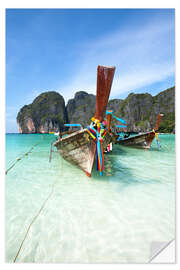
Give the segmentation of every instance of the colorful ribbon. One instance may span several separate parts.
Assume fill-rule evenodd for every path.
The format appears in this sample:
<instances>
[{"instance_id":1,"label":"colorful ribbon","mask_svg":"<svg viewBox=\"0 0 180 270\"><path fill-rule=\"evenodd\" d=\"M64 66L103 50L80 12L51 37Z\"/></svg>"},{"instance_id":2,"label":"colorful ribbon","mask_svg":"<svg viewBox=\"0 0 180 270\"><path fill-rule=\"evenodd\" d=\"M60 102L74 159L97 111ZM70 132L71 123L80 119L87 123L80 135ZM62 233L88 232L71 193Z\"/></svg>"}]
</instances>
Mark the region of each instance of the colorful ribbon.
<instances>
[{"instance_id":1,"label":"colorful ribbon","mask_svg":"<svg viewBox=\"0 0 180 270\"><path fill-rule=\"evenodd\" d=\"M158 147L159 149L161 146L159 140L158 133L154 130L156 129L151 130L154 132L156 140Z\"/></svg>"},{"instance_id":2,"label":"colorful ribbon","mask_svg":"<svg viewBox=\"0 0 180 270\"><path fill-rule=\"evenodd\" d=\"M125 128L128 126L124 125L116 125L117 128L122 128L120 127Z\"/></svg>"},{"instance_id":3,"label":"colorful ribbon","mask_svg":"<svg viewBox=\"0 0 180 270\"><path fill-rule=\"evenodd\" d=\"M77 127L82 127L81 124L64 124L64 126L69 127L74 127L72 126Z\"/></svg>"},{"instance_id":4,"label":"colorful ribbon","mask_svg":"<svg viewBox=\"0 0 180 270\"><path fill-rule=\"evenodd\" d=\"M101 177L103 175L104 167L104 160L103 149L102 145L103 139L100 134L93 126L93 122L91 122L90 126L87 127L88 132L96 142L96 167L97 171L99 170L100 172ZM103 135L105 136L104 133Z\"/></svg>"},{"instance_id":5,"label":"colorful ribbon","mask_svg":"<svg viewBox=\"0 0 180 270\"><path fill-rule=\"evenodd\" d=\"M115 111L112 110L110 111L106 110L106 115L111 114L112 114L112 117L121 122L124 124L126 124L126 121L124 119L116 117L113 112Z\"/></svg>"}]
</instances>

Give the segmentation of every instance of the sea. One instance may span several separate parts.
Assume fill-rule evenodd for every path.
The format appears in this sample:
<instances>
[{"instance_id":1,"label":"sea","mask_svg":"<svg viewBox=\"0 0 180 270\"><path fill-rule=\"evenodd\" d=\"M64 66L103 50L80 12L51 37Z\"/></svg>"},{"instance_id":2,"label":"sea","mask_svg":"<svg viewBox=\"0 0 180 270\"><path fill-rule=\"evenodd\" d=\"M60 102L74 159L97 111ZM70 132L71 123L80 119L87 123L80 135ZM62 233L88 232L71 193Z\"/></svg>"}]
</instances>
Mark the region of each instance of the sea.
<instances>
[{"instance_id":1,"label":"sea","mask_svg":"<svg viewBox=\"0 0 180 270\"><path fill-rule=\"evenodd\" d=\"M6 134L6 143L5 216L6 234L5 238L6 254L6 262L29 263L148 263L152 256L152 247L157 243L166 243L175 238L175 135L171 134L159 135L161 147L159 149L155 139L150 150L138 149L117 145L113 145L113 151L105 156L105 172L101 177L94 167L92 177L88 178L81 170L65 161L51 145L56 138L53 134Z\"/></svg>"}]
</instances>

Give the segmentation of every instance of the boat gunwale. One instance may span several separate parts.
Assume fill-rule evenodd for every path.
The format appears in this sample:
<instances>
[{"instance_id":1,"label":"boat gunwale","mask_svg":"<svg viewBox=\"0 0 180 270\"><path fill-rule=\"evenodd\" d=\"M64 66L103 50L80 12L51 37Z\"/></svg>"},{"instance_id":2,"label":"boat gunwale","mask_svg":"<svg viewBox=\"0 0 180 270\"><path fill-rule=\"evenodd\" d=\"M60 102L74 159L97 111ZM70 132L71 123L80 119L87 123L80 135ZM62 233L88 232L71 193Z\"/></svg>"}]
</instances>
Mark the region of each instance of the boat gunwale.
<instances>
[{"instance_id":1,"label":"boat gunwale","mask_svg":"<svg viewBox=\"0 0 180 270\"><path fill-rule=\"evenodd\" d=\"M63 142L61 141L65 141L74 136L82 133L85 132L87 132L87 133L88 135L89 133L87 131L87 128L84 128L84 129L77 131L72 132L74 133L69 134L65 137L63 138L62 136L62 138L57 140L54 144L55 146L57 142L58 144L59 141Z\"/></svg>"},{"instance_id":2,"label":"boat gunwale","mask_svg":"<svg viewBox=\"0 0 180 270\"><path fill-rule=\"evenodd\" d=\"M124 141L133 140L137 138L143 137L146 136L144 137L151 135L155 134L154 133L153 131L148 131L150 132L146 132L139 134L135 135L131 137L125 138L120 139L122 140L117 141L117 143Z\"/></svg>"}]
</instances>

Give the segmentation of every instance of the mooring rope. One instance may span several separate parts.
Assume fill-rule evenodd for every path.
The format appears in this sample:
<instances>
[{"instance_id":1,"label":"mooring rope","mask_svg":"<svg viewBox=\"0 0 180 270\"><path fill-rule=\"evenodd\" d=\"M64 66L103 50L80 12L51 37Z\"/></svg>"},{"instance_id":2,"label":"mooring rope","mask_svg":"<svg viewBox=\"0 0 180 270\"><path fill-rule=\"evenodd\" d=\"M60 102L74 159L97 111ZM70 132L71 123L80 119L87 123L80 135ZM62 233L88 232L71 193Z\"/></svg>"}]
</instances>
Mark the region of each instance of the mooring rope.
<instances>
[{"instance_id":1,"label":"mooring rope","mask_svg":"<svg viewBox=\"0 0 180 270\"><path fill-rule=\"evenodd\" d=\"M56 142L56 140L51 142L50 153L49 158L49 162L51 162L52 158L52 152L56 152L53 150L52 150L54 146L54 142Z\"/></svg>"},{"instance_id":2,"label":"mooring rope","mask_svg":"<svg viewBox=\"0 0 180 270\"><path fill-rule=\"evenodd\" d=\"M18 257L21 250L24 242L28 234L31 227L40 214L44 208L47 202L53 193L54 189L55 183L55 181L52 186L52 189L50 193L46 199L44 201L41 207L38 212L34 217L29 225L24 237L21 243L17 253L13 262L16 262L17 257Z\"/></svg>"},{"instance_id":3,"label":"mooring rope","mask_svg":"<svg viewBox=\"0 0 180 270\"><path fill-rule=\"evenodd\" d=\"M28 156L29 152L30 154L31 152L34 148L35 147L40 143L40 141L34 145L32 146L34 147L30 147L32 148L20 157L18 157L14 163L5 171L5 175L6 174L15 166L17 162L21 160L26 156Z\"/></svg>"},{"instance_id":4,"label":"mooring rope","mask_svg":"<svg viewBox=\"0 0 180 270\"><path fill-rule=\"evenodd\" d=\"M28 227L24 237L21 243L17 253L15 257L13 262L16 262L17 259L21 250L25 240L26 240L27 237L31 227L36 220L37 219L44 208L47 202L50 198L52 195L53 194L55 185L58 178L55 178L57 179L53 182L52 186L51 191L47 197L43 202L43 203L38 212L34 217ZM61 158L61 174L62 172L63 161Z\"/></svg>"}]
</instances>

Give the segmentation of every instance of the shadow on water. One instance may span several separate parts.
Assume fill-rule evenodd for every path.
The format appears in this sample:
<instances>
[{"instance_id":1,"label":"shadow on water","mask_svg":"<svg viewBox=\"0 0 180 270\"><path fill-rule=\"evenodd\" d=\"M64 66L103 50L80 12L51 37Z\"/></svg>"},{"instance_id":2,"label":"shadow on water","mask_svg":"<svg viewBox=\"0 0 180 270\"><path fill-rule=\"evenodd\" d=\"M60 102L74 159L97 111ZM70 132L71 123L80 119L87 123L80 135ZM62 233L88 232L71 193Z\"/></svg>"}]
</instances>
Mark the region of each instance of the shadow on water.
<instances>
[{"instance_id":1,"label":"shadow on water","mask_svg":"<svg viewBox=\"0 0 180 270\"><path fill-rule=\"evenodd\" d=\"M108 156L106 155L110 156L115 155L113 156L126 155L129 153L126 151L126 147L118 145L113 145L113 151L105 155Z\"/></svg>"},{"instance_id":2,"label":"shadow on water","mask_svg":"<svg viewBox=\"0 0 180 270\"><path fill-rule=\"evenodd\" d=\"M117 145L113 145L113 150L111 153L104 155L105 163L105 169L104 176L100 176L96 170L95 165L92 175L92 180L106 183L115 184L117 189L121 191L132 186L164 184L162 178L161 174L164 174L159 171L166 164L168 159L174 155L175 148L174 139L173 137L171 141L166 142L164 137L159 139L161 145L159 149L155 140L150 149L143 149Z\"/></svg>"},{"instance_id":3,"label":"shadow on water","mask_svg":"<svg viewBox=\"0 0 180 270\"><path fill-rule=\"evenodd\" d=\"M100 184L100 183L109 184L115 185L117 189L121 191L128 187L142 185L147 185L161 183L159 180L152 177L152 174L145 174L146 168L154 155L157 157L156 151L160 153L160 150L156 149L152 149L151 151L142 149L134 149L134 148L115 145L112 152L104 155L105 166L105 170L102 177L100 176L98 171L96 171L96 162L95 162L90 180L91 182L95 181ZM142 174L139 168L142 164ZM78 170L80 169L72 167L72 171L73 169L75 174L75 168ZM84 177L84 172L81 172L83 175ZM54 159L56 156L54 153ZM144 164L144 159L146 161ZM67 167L68 169L68 162ZM138 162L135 161L138 160Z\"/></svg>"},{"instance_id":4,"label":"shadow on water","mask_svg":"<svg viewBox=\"0 0 180 270\"><path fill-rule=\"evenodd\" d=\"M126 146L118 145L118 144L114 146L115 150L113 150L113 155L125 154L129 154L129 151L128 153L127 149L130 150L135 151L137 150L141 152L141 151L145 152L143 151L158 152L163 152L172 151L173 149L173 147L168 146L164 143L161 143L160 147L159 147L154 143L151 147L150 149L145 149L136 147Z\"/></svg>"},{"instance_id":5,"label":"shadow on water","mask_svg":"<svg viewBox=\"0 0 180 270\"><path fill-rule=\"evenodd\" d=\"M96 163L94 166L91 179L93 181L103 182L110 183L116 183L122 189L134 185L142 185L153 184L162 183L157 179L152 179L151 175L147 175L144 173L141 174L138 170L140 165L141 167L141 159L143 163L143 161L143 159L150 160L152 157L153 151L157 158L157 156L155 153L159 153L166 151L161 147L159 150L156 144L154 144L151 149L147 150L143 149L138 149L130 147L115 145L113 147L113 152L104 155L105 163L105 171L103 176L100 176L96 169ZM48 141L52 140L52 136L48 136L43 143L47 144L47 140ZM136 163L133 162L137 159L140 162L137 165L137 170L136 167ZM144 167L144 172L146 169L146 164L142 163ZM54 153L54 158L56 156Z\"/></svg>"},{"instance_id":6,"label":"shadow on water","mask_svg":"<svg viewBox=\"0 0 180 270\"><path fill-rule=\"evenodd\" d=\"M131 164L127 165L123 162L121 162L120 158L128 155L131 156L131 150L130 153L121 148L119 152L118 149L114 149L113 152L104 156L105 164L105 169L103 177L98 174L100 173L96 171L96 166L94 166L92 174L92 180L95 181L111 183L115 183L120 186L119 187L121 191L130 186L138 185L142 185L153 184L162 183L158 179L154 179L150 177L145 177L140 175L136 175L136 170L133 168L131 168ZM135 153L132 154L135 155ZM133 148L132 151L133 153ZM119 160L118 158L119 155Z\"/></svg>"}]
</instances>

